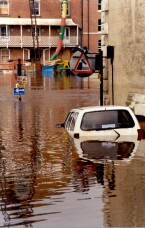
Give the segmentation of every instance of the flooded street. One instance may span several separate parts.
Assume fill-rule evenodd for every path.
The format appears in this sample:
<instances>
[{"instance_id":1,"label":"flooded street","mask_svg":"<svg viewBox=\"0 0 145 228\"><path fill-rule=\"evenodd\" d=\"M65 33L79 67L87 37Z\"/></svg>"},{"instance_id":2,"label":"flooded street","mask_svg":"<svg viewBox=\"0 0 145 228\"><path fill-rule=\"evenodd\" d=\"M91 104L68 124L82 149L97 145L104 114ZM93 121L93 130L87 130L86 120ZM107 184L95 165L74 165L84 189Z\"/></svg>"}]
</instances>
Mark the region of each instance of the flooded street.
<instances>
[{"instance_id":1,"label":"flooded street","mask_svg":"<svg viewBox=\"0 0 145 228\"><path fill-rule=\"evenodd\" d=\"M83 142L79 143L71 140L64 129L56 128L56 124L64 121L70 109L82 106L99 105L99 81L95 77L83 79L71 76L70 77L49 75L44 77L29 74L25 88L25 94L20 102L17 96L13 96L13 89L16 83L14 75L0 75L0 151L0 227L34 227L43 228L47 227L62 228L81 228L112 227L145 227L145 163L144 140L123 144L105 143L89 145ZM94 147L105 152L111 148L113 159L107 159L96 162L89 158L89 149ZM131 155L122 160L118 159L117 155L121 150ZM85 157L83 157L80 150L84 150Z\"/></svg>"}]
</instances>

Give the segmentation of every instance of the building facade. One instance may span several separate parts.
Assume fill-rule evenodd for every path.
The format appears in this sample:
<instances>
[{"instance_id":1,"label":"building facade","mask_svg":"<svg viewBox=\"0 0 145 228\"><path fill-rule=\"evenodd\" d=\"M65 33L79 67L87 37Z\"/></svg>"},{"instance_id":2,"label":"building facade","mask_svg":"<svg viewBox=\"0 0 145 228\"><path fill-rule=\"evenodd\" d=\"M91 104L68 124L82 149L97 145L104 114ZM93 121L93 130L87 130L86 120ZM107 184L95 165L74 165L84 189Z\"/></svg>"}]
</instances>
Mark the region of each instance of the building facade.
<instances>
[{"instance_id":1,"label":"building facade","mask_svg":"<svg viewBox=\"0 0 145 228\"><path fill-rule=\"evenodd\" d=\"M39 50L41 65L46 65L50 58L57 48L59 37L61 23L62 11L62 0L35 0L35 18L31 10L32 4L32 0L11 0L1 0L0 3L0 70L7 69L12 69L19 58L24 63L28 60L34 61L35 55L35 49ZM57 58L63 60L70 60L72 53L71 49L77 45L85 46L93 52L98 52L98 50L101 46L101 35L100 24L101 0L68 0L67 9L67 13L63 45ZM12 63L8 60L13 60L13 63ZM35 37L35 44L33 38L33 37Z\"/></svg>"},{"instance_id":2,"label":"building facade","mask_svg":"<svg viewBox=\"0 0 145 228\"><path fill-rule=\"evenodd\" d=\"M102 45L104 45L104 52L104 56L106 56L106 48L105 46L110 45L114 46L114 60L112 65L110 61L111 60L103 58L106 60L104 71L104 82L106 78L108 80L107 87L107 100L110 104L123 105L131 103L133 108L133 104L137 103L135 113L138 114L145 113L145 88L144 84L145 80L145 66L144 62L145 52L144 46L145 42L145 29L144 31L145 23L144 19L145 15L144 11L145 9L145 1L143 0L137 1L139 0L125 0L127 1L122 0L118 1L114 0L102 0L102 4L108 4L108 10L101 13L102 14L101 18L108 24L108 35L102 36ZM142 104L139 108L139 106L142 102Z\"/></svg>"}]
</instances>

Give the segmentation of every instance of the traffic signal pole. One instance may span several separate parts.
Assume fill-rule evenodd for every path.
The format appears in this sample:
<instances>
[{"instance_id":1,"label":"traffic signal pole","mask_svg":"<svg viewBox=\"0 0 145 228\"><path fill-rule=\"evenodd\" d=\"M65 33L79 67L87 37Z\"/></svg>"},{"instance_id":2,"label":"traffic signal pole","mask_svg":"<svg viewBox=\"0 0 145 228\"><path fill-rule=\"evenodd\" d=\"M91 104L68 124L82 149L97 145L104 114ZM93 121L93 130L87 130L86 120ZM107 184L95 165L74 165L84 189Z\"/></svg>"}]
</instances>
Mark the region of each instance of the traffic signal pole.
<instances>
[{"instance_id":1,"label":"traffic signal pole","mask_svg":"<svg viewBox=\"0 0 145 228\"><path fill-rule=\"evenodd\" d=\"M100 51L100 105L103 106L103 53L104 52Z\"/></svg>"},{"instance_id":2,"label":"traffic signal pole","mask_svg":"<svg viewBox=\"0 0 145 228\"><path fill-rule=\"evenodd\" d=\"M101 49L100 51L95 57L96 62L95 65L95 70L99 73L100 85L100 106L103 106L103 52Z\"/></svg>"}]
</instances>

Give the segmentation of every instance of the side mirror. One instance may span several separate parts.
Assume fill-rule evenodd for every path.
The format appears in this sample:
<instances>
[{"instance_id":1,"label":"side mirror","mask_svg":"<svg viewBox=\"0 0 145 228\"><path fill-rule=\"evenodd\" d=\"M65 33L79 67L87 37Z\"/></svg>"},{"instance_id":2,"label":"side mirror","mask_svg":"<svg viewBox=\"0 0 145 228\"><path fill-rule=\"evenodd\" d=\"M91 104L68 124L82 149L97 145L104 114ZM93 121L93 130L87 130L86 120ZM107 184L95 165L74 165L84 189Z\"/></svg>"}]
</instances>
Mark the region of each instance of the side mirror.
<instances>
[{"instance_id":1,"label":"side mirror","mask_svg":"<svg viewBox=\"0 0 145 228\"><path fill-rule=\"evenodd\" d=\"M64 123L60 123L55 126L58 128L64 128Z\"/></svg>"}]
</instances>

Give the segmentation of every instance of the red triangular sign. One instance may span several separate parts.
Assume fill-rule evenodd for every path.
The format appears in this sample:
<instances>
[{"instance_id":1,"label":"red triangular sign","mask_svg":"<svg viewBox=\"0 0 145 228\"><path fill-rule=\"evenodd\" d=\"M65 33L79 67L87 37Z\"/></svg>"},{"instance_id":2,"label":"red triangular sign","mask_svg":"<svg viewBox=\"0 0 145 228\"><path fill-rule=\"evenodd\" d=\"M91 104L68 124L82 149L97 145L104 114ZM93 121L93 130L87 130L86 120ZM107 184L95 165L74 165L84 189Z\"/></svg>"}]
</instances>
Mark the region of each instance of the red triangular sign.
<instances>
[{"instance_id":1,"label":"red triangular sign","mask_svg":"<svg viewBox=\"0 0 145 228\"><path fill-rule=\"evenodd\" d=\"M72 69L73 73L77 74L77 73L81 74L85 74L90 75L94 72L93 71L88 60L87 56L85 54L81 53L81 54L78 59L78 60L73 70Z\"/></svg>"}]
</instances>

